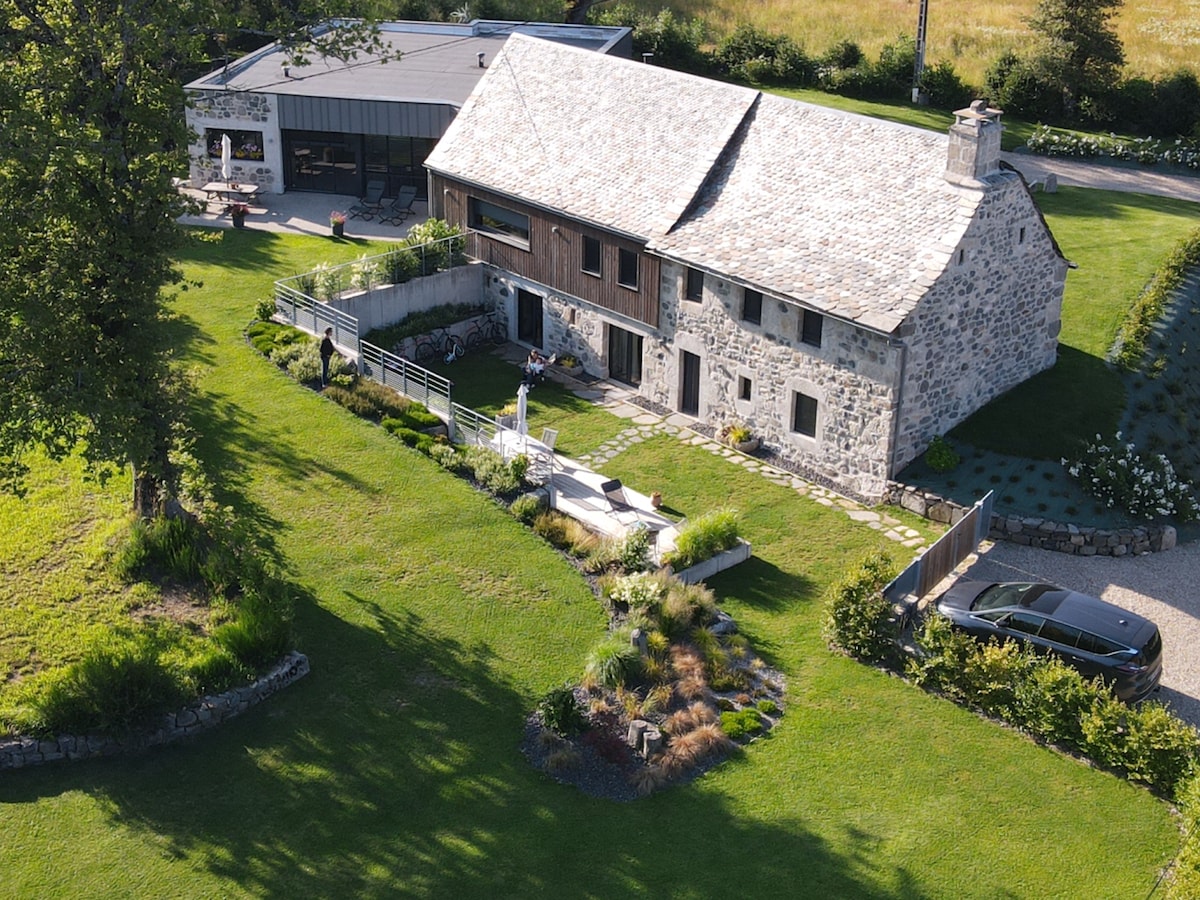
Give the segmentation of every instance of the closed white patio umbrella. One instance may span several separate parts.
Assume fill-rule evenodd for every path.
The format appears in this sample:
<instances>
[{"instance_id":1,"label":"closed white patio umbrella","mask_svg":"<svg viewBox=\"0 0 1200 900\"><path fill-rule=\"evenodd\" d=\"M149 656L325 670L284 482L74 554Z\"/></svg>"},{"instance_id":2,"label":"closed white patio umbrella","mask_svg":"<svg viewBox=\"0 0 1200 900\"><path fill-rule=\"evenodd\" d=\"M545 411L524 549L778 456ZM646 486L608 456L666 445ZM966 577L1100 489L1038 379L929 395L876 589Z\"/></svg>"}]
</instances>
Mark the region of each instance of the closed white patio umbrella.
<instances>
[{"instance_id":1,"label":"closed white patio umbrella","mask_svg":"<svg viewBox=\"0 0 1200 900\"><path fill-rule=\"evenodd\" d=\"M232 145L231 140L227 134L223 134L221 142L221 168L222 180L227 183L230 182L231 175Z\"/></svg>"},{"instance_id":2,"label":"closed white patio umbrella","mask_svg":"<svg viewBox=\"0 0 1200 900\"><path fill-rule=\"evenodd\" d=\"M522 383L518 389L516 424L516 429L520 434L524 435L528 434L527 415L527 398L530 387L526 384Z\"/></svg>"}]
</instances>

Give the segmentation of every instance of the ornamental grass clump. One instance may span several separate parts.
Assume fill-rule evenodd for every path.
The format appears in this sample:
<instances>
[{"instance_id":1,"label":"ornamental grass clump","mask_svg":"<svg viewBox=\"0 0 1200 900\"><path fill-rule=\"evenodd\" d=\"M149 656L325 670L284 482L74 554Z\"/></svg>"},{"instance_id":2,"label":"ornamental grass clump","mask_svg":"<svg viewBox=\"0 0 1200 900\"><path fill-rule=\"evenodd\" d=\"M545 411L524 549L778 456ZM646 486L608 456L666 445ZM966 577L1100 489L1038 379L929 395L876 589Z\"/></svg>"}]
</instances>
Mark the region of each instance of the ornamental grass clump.
<instances>
[{"instance_id":1,"label":"ornamental grass clump","mask_svg":"<svg viewBox=\"0 0 1200 900\"><path fill-rule=\"evenodd\" d=\"M1078 480L1083 489L1110 507L1119 507L1135 517L1146 519L1173 517L1185 522L1195 520L1200 512L1192 485L1177 476L1171 463L1164 454L1141 457L1133 442L1123 442L1119 430L1110 444L1097 434L1095 440L1087 443L1078 458L1072 461L1061 460L1070 475Z\"/></svg>"},{"instance_id":2,"label":"ornamental grass clump","mask_svg":"<svg viewBox=\"0 0 1200 900\"><path fill-rule=\"evenodd\" d=\"M675 550L664 556L664 562L679 570L688 568L713 557L737 545L739 538L739 521L737 513L730 509L720 509L705 514L684 526L677 535Z\"/></svg>"}]
</instances>

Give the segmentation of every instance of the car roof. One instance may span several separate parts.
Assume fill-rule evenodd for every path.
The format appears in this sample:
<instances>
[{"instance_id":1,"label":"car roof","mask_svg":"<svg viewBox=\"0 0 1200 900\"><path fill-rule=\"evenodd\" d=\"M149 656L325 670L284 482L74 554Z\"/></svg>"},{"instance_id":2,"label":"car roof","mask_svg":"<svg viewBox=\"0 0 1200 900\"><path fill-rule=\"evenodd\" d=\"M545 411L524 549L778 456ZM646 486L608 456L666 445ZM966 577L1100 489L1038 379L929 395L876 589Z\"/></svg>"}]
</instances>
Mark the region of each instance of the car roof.
<instances>
[{"instance_id":1,"label":"car roof","mask_svg":"<svg viewBox=\"0 0 1200 900\"><path fill-rule=\"evenodd\" d=\"M1147 641L1155 627L1148 619L1094 597L1077 592L1059 589L1044 593L1029 608L1049 615L1058 621L1134 647L1140 647L1140 638Z\"/></svg>"}]
</instances>

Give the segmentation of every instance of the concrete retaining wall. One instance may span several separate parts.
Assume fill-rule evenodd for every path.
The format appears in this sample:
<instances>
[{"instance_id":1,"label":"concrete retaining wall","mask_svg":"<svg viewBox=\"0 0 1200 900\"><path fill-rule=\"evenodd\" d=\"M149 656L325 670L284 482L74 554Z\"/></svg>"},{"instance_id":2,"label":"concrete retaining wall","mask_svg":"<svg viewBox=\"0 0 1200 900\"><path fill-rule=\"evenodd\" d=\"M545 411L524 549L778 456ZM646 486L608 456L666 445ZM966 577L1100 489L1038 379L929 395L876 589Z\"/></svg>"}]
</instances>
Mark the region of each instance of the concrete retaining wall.
<instances>
[{"instance_id":1,"label":"concrete retaining wall","mask_svg":"<svg viewBox=\"0 0 1200 900\"><path fill-rule=\"evenodd\" d=\"M218 694L203 697L176 712L165 715L156 727L151 730L117 737L106 735L65 735L42 739L23 737L0 741L0 770L20 768L63 760L78 760L139 750L172 743L198 734L237 716L309 673L309 662L304 654L293 652L284 657L275 667L251 684Z\"/></svg>"},{"instance_id":2,"label":"concrete retaining wall","mask_svg":"<svg viewBox=\"0 0 1200 900\"><path fill-rule=\"evenodd\" d=\"M396 323L412 313L452 304L481 304L483 295L483 266L473 264L461 266L398 284L388 284L366 291L347 292L329 302L332 306L358 319L360 335L373 329Z\"/></svg>"}]
</instances>

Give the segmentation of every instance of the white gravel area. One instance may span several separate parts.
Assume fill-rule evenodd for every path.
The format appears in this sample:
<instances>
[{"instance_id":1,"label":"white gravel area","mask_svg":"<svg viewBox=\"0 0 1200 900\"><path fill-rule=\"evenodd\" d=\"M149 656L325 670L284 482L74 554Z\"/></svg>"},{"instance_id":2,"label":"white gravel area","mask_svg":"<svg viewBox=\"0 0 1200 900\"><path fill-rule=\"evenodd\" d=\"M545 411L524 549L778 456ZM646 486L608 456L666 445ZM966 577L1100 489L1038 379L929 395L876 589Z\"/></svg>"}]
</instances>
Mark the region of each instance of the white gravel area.
<instances>
[{"instance_id":1,"label":"white gravel area","mask_svg":"<svg viewBox=\"0 0 1200 900\"><path fill-rule=\"evenodd\" d=\"M1159 627L1164 645L1162 688L1150 698L1162 701L1183 719L1200 728L1200 541L1180 545L1170 551L1129 557L1083 557L1030 548L1006 542L986 542L956 570L955 575L990 581L1045 581L1095 596L1153 620Z\"/></svg>"}]
</instances>

